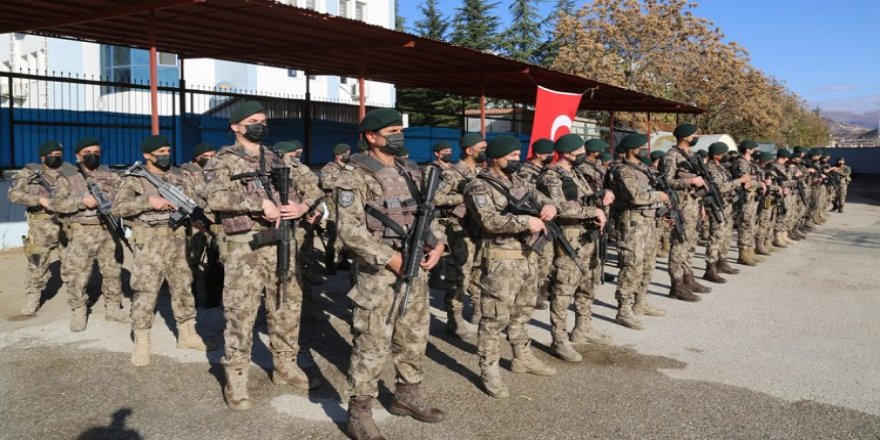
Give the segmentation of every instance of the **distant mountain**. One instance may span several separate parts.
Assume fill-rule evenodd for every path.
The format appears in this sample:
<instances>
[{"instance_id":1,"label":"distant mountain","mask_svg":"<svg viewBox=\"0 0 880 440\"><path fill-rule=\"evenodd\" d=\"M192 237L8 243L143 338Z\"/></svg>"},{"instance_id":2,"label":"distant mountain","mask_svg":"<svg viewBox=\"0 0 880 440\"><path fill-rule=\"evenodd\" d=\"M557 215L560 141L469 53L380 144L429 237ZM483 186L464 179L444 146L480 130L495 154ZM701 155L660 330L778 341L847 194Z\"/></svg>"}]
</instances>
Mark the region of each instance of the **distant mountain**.
<instances>
[{"instance_id":1,"label":"distant mountain","mask_svg":"<svg viewBox=\"0 0 880 440\"><path fill-rule=\"evenodd\" d=\"M863 135L872 129L861 126L858 126L825 117L824 119L833 138L838 139L845 139L856 138Z\"/></svg>"},{"instance_id":2,"label":"distant mountain","mask_svg":"<svg viewBox=\"0 0 880 440\"><path fill-rule=\"evenodd\" d=\"M822 116L828 119L844 123L850 126L872 129L878 128L878 118L880 118L880 109L859 114L847 111L825 110L821 111Z\"/></svg>"}]
</instances>

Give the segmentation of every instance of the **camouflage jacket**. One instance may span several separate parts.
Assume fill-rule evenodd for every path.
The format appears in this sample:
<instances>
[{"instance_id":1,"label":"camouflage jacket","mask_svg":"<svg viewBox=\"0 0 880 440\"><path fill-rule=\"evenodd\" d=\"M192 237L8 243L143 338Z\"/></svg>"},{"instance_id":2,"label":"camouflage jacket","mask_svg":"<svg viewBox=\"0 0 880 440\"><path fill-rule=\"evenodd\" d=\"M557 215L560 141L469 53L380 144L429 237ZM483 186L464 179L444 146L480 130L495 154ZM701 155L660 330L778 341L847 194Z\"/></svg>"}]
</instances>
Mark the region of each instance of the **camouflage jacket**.
<instances>
[{"instance_id":1,"label":"camouflage jacket","mask_svg":"<svg viewBox=\"0 0 880 440\"><path fill-rule=\"evenodd\" d=\"M70 172L62 173L56 184L55 192L51 205L56 212L63 214L71 221L82 224L90 224L95 225L100 223L97 208L87 208L82 201L83 197L91 194L88 188L88 183L93 182L100 190L104 198L109 201L113 202L117 189L121 182L121 178L117 173L105 166L101 166L88 174L88 182L78 170L74 169Z\"/></svg>"},{"instance_id":2,"label":"camouflage jacket","mask_svg":"<svg viewBox=\"0 0 880 440\"><path fill-rule=\"evenodd\" d=\"M50 208L52 208L51 203L52 198L49 192L54 193L57 182L62 172L76 171L70 163L65 162L57 169L53 169L41 164L32 163L25 166L21 171L17 173L13 179L7 194L9 201L13 203L25 206L29 214L46 213L48 212L40 205L39 201L40 197L44 197L50 200ZM49 188L44 186L36 176L39 171Z\"/></svg>"},{"instance_id":3,"label":"camouflage jacket","mask_svg":"<svg viewBox=\"0 0 880 440\"><path fill-rule=\"evenodd\" d=\"M167 225L170 218L170 211L156 211L149 205L149 197L161 197L157 188L143 177L133 176L123 176L120 184L112 203L112 208L111 212L113 216L133 220L138 224L148 226L162 226ZM153 173L155 177L179 188L186 195L195 201L198 201L189 174L176 167L171 167L168 171L161 173Z\"/></svg>"},{"instance_id":4,"label":"camouflage jacket","mask_svg":"<svg viewBox=\"0 0 880 440\"><path fill-rule=\"evenodd\" d=\"M611 180L616 184L612 189L616 195L614 206L616 211L631 210L641 210L648 216L652 215L652 211L659 205L662 192L655 190L652 186L652 170L641 163L624 162L614 168L615 177Z\"/></svg>"}]
</instances>

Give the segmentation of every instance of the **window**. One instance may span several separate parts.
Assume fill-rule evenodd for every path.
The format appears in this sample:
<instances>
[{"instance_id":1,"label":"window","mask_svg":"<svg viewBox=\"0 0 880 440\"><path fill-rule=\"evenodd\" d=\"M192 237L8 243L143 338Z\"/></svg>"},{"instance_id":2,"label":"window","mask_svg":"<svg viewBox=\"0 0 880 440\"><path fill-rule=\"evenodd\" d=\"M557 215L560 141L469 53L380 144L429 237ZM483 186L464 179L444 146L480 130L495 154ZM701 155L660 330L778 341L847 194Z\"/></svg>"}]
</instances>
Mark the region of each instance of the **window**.
<instances>
[{"instance_id":1,"label":"window","mask_svg":"<svg viewBox=\"0 0 880 440\"><path fill-rule=\"evenodd\" d=\"M364 2L359 1L355 3L355 19L361 21L365 21L365 17L366 13L365 11L366 5Z\"/></svg>"},{"instance_id":2,"label":"window","mask_svg":"<svg viewBox=\"0 0 880 440\"><path fill-rule=\"evenodd\" d=\"M306 0L305 5L306 8L308 9L317 10L316 5L316 0Z\"/></svg>"},{"instance_id":3,"label":"window","mask_svg":"<svg viewBox=\"0 0 880 440\"><path fill-rule=\"evenodd\" d=\"M158 64L162 66L177 66L177 55L172 53L168 53L158 52Z\"/></svg>"},{"instance_id":4,"label":"window","mask_svg":"<svg viewBox=\"0 0 880 440\"><path fill-rule=\"evenodd\" d=\"M287 71L288 77L293 78L297 78L298 75L298 71L295 69L288 69Z\"/></svg>"},{"instance_id":5,"label":"window","mask_svg":"<svg viewBox=\"0 0 880 440\"><path fill-rule=\"evenodd\" d=\"M339 16L344 17L350 18L349 7L350 1L348 0L339 0L339 9L338 14Z\"/></svg>"}]
</instances>

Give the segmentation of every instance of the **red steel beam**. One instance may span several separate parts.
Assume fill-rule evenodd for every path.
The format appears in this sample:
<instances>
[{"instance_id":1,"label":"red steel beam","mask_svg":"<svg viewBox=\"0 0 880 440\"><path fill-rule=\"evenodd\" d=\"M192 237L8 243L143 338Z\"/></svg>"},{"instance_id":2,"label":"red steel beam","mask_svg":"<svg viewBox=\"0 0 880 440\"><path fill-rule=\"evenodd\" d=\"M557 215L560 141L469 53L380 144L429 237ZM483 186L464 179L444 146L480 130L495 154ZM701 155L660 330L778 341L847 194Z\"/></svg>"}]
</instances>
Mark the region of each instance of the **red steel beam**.
<instances>
[{"instance_id":1,"label":"red steel beam","mask_svg":"<svg viewBox=\"0 0 880 440\"><path fill-rule=\"evenodd\" d=\"M151 105L151 126L153 135L159 135L158 101L158 91L157 86L158 82L157 67L157 55L156 43L155 20L155 11L150 11L149 30L150 45L149 60L150 91Z\"/></svg>"},{"instance_id":2,"label":"red steel beam","mask_svg":"<svg viewBox=\"0 0 880 440\"><path fill-rule=\"evenodd\" d=\"M49 28L61 27L98 21L109 18L130 15L142 12L169 8L189 4L204 3L207 0L151 0L93 13L72 16L51 20L46 20L34 23L18 25L0 29L0 34L23 32L29 32Z\"/></svg>"}]
</instances>

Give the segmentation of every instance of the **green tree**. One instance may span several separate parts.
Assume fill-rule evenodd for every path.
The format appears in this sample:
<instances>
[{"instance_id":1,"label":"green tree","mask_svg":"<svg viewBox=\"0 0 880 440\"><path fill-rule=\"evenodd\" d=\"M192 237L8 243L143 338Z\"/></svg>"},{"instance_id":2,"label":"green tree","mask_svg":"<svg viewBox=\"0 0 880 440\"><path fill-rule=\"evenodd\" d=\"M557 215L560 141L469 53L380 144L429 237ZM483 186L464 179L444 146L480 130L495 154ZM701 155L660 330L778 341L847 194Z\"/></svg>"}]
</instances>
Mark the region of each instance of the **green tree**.
<instances>
[{"instance_id":1,"label":"green tree","mask_svg":"<svg viewBox=\"0 0 880 440\"><path fill-rule=\"evenodd\" d=\"M456 9L456 13L453 22L451 41L456 44L476 50L486 52L495 50L498 46L498 28L499 18L491 13L498 3L488 3L484 0L464 0L462 6Z\"/></svg>"},{"instance_id":2,"label":"green tree","mask_svg":"<svg viewBox=\"0 0 880 440\"><path fill-rule=\"evenodd\" d=\"M406 31L405 17L401 16L399 12L399 0L394 0L395 24L395 30L402 32Z\"/></svg>"},{"instance_id":3,"label":"green tree","mask_svg":"<svg viewBox=\"0 0 880 440\"><path fill-rule=\"evenodd\" d=\"M537 51L534 62L545 67L550 67L558 54L562 41L557 38L556 31L557 24L560 18L574 15L575 11L575 0L557 0L554 7L542 23L543 40Z\"/></svg>"},{"instance_id":4,"label":"green tree","mask_svg":"<svg viewBox=\"0 0 880 440\"><path fill-rule=\"evenodd\" d=\"M427 0L425 3L418 6L423 18L415 23L415 31L418 35L436 40L445 41L449 25L449 21L437 7L437 0Z\"/></svg>"},{"instance_id":5,"label":"green tree","mask_svg":"<svg viewBox=\"0 0 880 440\"><path fill-rule=\"evenodd\" d=\"M512 18L510 26L499 37L499 47L506 56L519 61L528 62L541 62L538 58L542 35L540 19L536 5L543 0L514 0L509 7Z\"/></svg>"}]
</instances>

